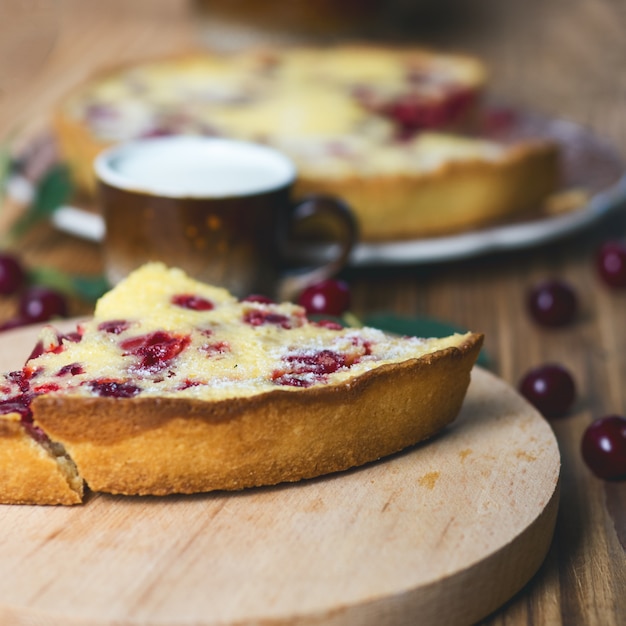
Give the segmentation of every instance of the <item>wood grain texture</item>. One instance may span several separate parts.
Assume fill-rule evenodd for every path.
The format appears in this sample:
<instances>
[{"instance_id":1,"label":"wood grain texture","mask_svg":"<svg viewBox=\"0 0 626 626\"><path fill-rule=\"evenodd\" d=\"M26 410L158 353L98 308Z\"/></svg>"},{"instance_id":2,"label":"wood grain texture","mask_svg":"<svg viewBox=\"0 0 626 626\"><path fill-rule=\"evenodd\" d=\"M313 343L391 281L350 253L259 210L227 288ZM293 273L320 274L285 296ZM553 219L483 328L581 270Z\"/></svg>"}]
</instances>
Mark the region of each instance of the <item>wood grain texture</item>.
<instances>
[{"instance_id":1,"label":"wood grain texture","mask_svg":"<svg viewBox=\"0 0 626 626\"><path fill-rule=\"evenodd\" d=\"M0 620L19 626L40 620L49 625L234 625L327 624L335 626L413 624L417 615L422 625L471 624L505 602L528 581L541 564L549 548L557 514L560 459L557 443L550 426L507 383L476 367L461 415L446 431L429 442L362 468L292 485L186 497L130 498L94 495L83 507L2 506L0 512ZM0 358L1 369L15 369L37 336L36 328L12 332L0 340L0 347L14 347Z\"/></svg>"},{"instance_id":2,"label":"wood grain texture","mask_svg":"<svg viewBox=\"0 0 626 626\"><path fill-rule=\"evenodd\" d=\"M591 476L579 454L580 436L589 421L606 413L626 414L626 292L610 292L596 278L592 260L598 244L607 238L626 235L626 217L619 215L574 237L544 247L429 267L402 267L347 273L353 288L353 309L361 315L384 310L407 316L430 316L484 333L492 369L514 386L527 369L546 361L560 361L570 368L578 384L578 400L570 415L553 423L563 458L560 508L552 547L537 576L505 606L481 622L490 626L566 625L617 626L623 623L626 605L626 482L605 483ZM626 63L626 5L620 0L529 0L525 2L423 0L417 13L396 38L481 54L492 69L493 89L506 100L584 124L613 142L626 157ZM194 41L194 25L187 19L184 1L159 1L160 10L148 8L154 4L63 0L58 39L45 64L36 73L25 72L26 79L0 94L0 130L3 137L41 118L68 89L105 64L176 50ZM550 331L538 328L527 317L524 300L526 288L543 278L556 276L570 281L580 294L581 313L572 327ZM49 264L63 269L97 273L103 266L98 246L61 235L44 224L29 235L20 248L30 264ZM0 299L0 316L7 319L15 310L16 298ZM89 313L91 304L73 300L71 314Z\"/></svg>"}]
</instances>

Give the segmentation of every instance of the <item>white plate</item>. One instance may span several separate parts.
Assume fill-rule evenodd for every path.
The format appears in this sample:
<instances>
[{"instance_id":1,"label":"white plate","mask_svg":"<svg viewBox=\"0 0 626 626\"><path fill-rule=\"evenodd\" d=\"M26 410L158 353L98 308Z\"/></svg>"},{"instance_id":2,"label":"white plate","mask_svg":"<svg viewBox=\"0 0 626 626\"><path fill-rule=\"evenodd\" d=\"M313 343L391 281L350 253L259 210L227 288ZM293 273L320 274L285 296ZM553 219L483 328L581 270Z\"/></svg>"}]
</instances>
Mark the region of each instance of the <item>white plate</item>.
<instances>
[{"instance_id":1,"label":"white plate","mask_svg":"<svg viewBox=\"0 0 626 626\"><path fill-rule=\"evenodd\" d=\"M445 237L376 244L360 244L353 252L351 263L356 266L401 264L406 263L426 263L467 258L493 252L533 247L572 234L597 221L609 213L622 207L626 198L626 175L606 192L594 195L586 206L574 212L553 217L483 229Z\"/></svg>"},{"instance_id":2,"label":"white plate","mask_svg":"<svg viewBox=\"0 0 626 626\"><path fill-rule=\"evenodd\" d=\"M611 143L579 125L569 121L546 118L535 114L510 111L515 119L495 137L506 141L529 137L545 137L557 141L561 149L563 189L584 189L590 196L586 204L571 212L508 223L443 237L359 245L353 255L352 262L355 266L429 263L466 258L499 251L528 248L567 236L587 227L626 205L626 176L623 162L616 149Z\"/></svg>"},{"instance_id":3,"label":"white plate","mask_svg":"<svg viewBox=\"0 0 626 626\"><path fill-rule=\"evenodd\" d=\"M626 202L626 176L623 163L614 145L577 124L567 121L542 117L531 113L510 110L511 120L503 127L492 130L491 136L505 142L526 137L545 137L555 139L561 147L563 175L563 189L584 189L589 195L589 201L583 206L571 212L509 223L444 237L377 243L362 243L356 246L351 258L351 265L356 266L418 264L467 258L498 251L528 248L567 236L587 227L624 206ZM104 226L99 216L74 206L59 207L53 217L53 222L59 230L99 242L104 235Z\"/></svg>"}]
</instances>

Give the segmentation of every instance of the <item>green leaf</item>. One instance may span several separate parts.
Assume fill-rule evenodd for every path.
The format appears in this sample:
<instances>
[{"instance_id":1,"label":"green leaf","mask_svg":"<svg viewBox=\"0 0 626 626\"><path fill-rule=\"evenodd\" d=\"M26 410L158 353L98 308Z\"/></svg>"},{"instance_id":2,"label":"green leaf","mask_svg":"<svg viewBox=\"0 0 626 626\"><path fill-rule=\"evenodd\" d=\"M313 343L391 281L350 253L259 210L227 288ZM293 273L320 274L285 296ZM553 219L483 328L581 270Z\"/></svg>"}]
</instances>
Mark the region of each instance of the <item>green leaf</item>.
<instances>
[{"instance_id":1,"label":"green leaf","mask_svg":"<svg viewBox=\"0 0 626 626\"><path fill-rule=\"evenodd\" d=\"M40 285L55 289L61 292L69 295L73 295L73 282L70 275L54 268L45 266L39 266L29 270L29 282L33 284Z\"/></svg>"},{"instance_id":2,"label":"green leaf","mask_svg":"<svg viewBox=\"0 0 626 626\"><path fill-rule=\"evenodd\" d=\"M31 270L29 278L35 284L46 286L57 290L67 295L74 296L90 302L93 302L105 293L110 287L104 276L100 275L93 276L68 274L55 268L44 266L40 266Z\"/></svg>"},{"instance_id":3,"label":"green leaf","mask_svg":"<svg viewBox=\"0 0 626 626\"><path fill-rule=\"evenodd\" d=\"M370 326L388 332L395 334L428 338L440 338L445 337L454 333L462 333L467 332L467 330L442 321L430 318L416 317L402 317L391 314L382 313L370 315L364 318L363 325ZM480 354L477 361L482 366L489 367L489 358L483 349Z\"/></svg>"},{"instance_id":4,"label":"green leaf","mask_svg":"<svg viewBox=\"0 0 626 626\"><path fill-rule=\"evenodd\" d=\"M110 285L104 276L74 276L74 288L78 296L87 301L95 301L110 289Z\"/></svg>"},{"instance_id":5,"label":"green leaf","mask_svg":"<svg viewBox=\"0 0 626 626\"><path fill-rule=\"evenodd\" d=\"M68 167L62 164L56 164L41 179L36 189L33 201L26 212L13 226L11 234L14 238L18 238L34 225L41 220L49 218L52 213L69 199L73 190Z\"/></svg>"}]
</instances>

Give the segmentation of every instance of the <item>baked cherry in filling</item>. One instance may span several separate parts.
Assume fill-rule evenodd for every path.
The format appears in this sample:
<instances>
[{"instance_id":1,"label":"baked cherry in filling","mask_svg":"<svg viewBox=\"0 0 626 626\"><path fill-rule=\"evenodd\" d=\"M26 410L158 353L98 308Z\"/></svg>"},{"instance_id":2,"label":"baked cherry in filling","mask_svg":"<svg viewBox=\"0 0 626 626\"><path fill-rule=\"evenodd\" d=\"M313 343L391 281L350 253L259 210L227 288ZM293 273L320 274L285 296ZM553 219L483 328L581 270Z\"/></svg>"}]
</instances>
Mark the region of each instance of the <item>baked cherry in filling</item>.
<instances>
[{"instance_id":1,"label":"baked cherry in filling","mask_svg":"<svg viewBox=\"0 0 626 626\"><path fill-rule=\"evenodd\" d=\"M332 320L323 319L312 323L318 327L325 328L331 330L342 330L343 326L339 323Z\"/></svg>"},{"instance_id":2,"label":"baked cherry in filling","mask_svg":"<svg viewBox=\"0 0 626 626\"><path fill-rule=\"evenodd\" d=\"M30 406L34 394L24 393L0 402L0 413L5 414L16 413L20 415L23 421L32 420L32 414Z\"/></svg>"},{"instance_id":3,"label":"baked cherry in filling","mask_svg":"<svg viewBox=\"0 0 626 626\"><path fill-rule=\"evenodd\" d=\"M214 309L214 304L207 299L197 295L189 294L178 294L172 297L171 301L174 305L191 310L200 311L206 311Z\"/></svg>"},{"instance_id":4,"label":"baked cherry in filling","mask_svg":"<svg viewBox=\"0 0 626 626\"><path fill-rule=\"evenodd\" d=\"M45 443L50 440L43 431L33 423L33 416L31 406L32 400L37 394L33 391L28 390L6 399L0 402L0 415L5 415L13 413L20 415L20 423L30 437L41 443Z\"/></svg>"},{"instance_id":5,"label":"baked cherry in filling","mask_svg":"<svg viewBox=\"0 0 626 626\"><path fill-rule=\"evenodd\" d=\"M205 353L209 356L221 355L230 352L231 348L229 343L226 341L216 341L218 342L204 344L200 349L201 351Z\"/></svg>"},{"instance_id":6,"label":"baked cherry in filling","mask_svg":"<svg viewBox=\"0 0 626 626\"><path fill-rule=\"evenodd\" d=\"M139 367L144 370L157 371L167 367L170 361L180 354L190 344L190 337L187 335L178 335L163 331L157 331L149 334L131 338L121 342L120 345L125 356L130 355L140 357Z\"/></svg>"},{"instance_id":7,"label":"baked cherry in filling","mask_svg":"<svg viewBox=\"0 0 626 626\"><path fill-rule=\"evenodd\" d=\"M476 91L462 86L450 84L438 87L436 91L429 90L411 89L403 93L387 97L378 93L373 89L362 87L357 88L353 94L357 101L368 110L386 117L394 122L398 129L399 138L408 139L420 131L444 128L458 123L474 105L478 95Z\"/></svg>"},{"instance_id":8,"label":"baked cherry in filling","mask_svg":"<svg viewBox=\"0 0 626 626\"><path fill-rule=\"evenodd\" d=\"M316 353L296 354L291 354L284 357L285 369L277 370L272 374L272 378L276 384L300 387L308 387L314 383L325 380L326 376L346 366L348 362L346 355L329 350L322 350Z\"/></svg>"},{"instance_id":9,"label":"baked cherry in filling","mask_svg":"<svg viewBox=\"0 0 626 626\"><path fill-rule=\"evenodd\" d=\"M89 382L90 389L96 394L103 397L120 398L129 398L137 395L140 391L139 387L131 383L109 379L101 379Z\"/></svg>"},{"instance_id":10,"label":"baked cherry in filling","mask_svg":"<svg viewBox=\"0 0 626 626\"><path fill-rule=\"evenodd\" d=\"M52 392L59 391L61 387L58 383L51 382L47 382L40 385L33 385L32 390L35 395L39 395Z\"/></svg>"},{"instance_id":11,"label":"baked cherry in filling","mask_svg":"<svg viewBox=\"0 0 626 626\"><path fill-rule=\"evenodd\" d=\"M304 321L303 317L288 316L271 310L255 309L248 310L244 313L243 320L246 324L253 326L260 326L268 324L278 326L286 330L300 326Z\"/></svg>"},{"instance_id":12,"label":"baked cherry in filling","mask_svg":"<svg viewBox=\"0 0 626 626\"><path fill-rule=\"evenodd\" d=\"M266 296L261 294L251 294L240 300L243 302L252 302L264 304L274 304L273 300Z\"/></svg>"},{"instance_id":13,"label":"baked cherry in filling","mask_svg":"<svg viewBox=\"0 0 626 626\"><path fill-rule=\"evenodd\" d=\"M27 360L27 362L40 356L45 353L53 352L54 353L61 353L65 348L63 342L65 340L73 343L77 343L81 341L82 337L80 330L68 333L63 333L55 332L53 336L48 338L46 344L43 339L37 341Z\"/></svg>"},{"instance_id":14,"label":"baked cherry in filling","mask_svg":"<svg viewBox=\"0 0 626 626\"><path fill-rule=\"evenodd\" d=\"M131 322L124 320L109 320L99 324L97 328L101 331L117 335L127 330L131 327Z\"/></svg>"},{"instance_id":15,"label":"baked cherry in filling","mask_svg":"<svg viewBox=\"0 0 626 626\"><path fill-rule=\"evenodd\" d=\"M30 388L30 379L32 376L32 370L24 368L24 370L16 371L9 372L6 376L9 381L15 384L22 393L26 393Z\"/></svg>"},{"instance_id":16,"label":"baked cherry in filling","mask_svg":"<svg viewBox=\"0 0 626 626\"><path fill-rule=\"evenodd\" d=\"M356 336L351 342L355 349L349 352L340 352L328 349L310 352L296 352L285 355L282 360L284 367L275 370L272 374L272 379L275 384L300 387L308 387L316 383L325 382L328 375L351 366L358 362L364 356L371 354L371 346L364 342L360 342Z\"/></svg>"},{"instance_id":17,"label":"baked cherry in filling","mask_svg":"<svg viewBox=\"0 0 626 626\"><path fill-rule=\"evenodd\" d=\"M439 99L429 99L417 94L408 94L384 105L380 112L389 117L398 124L403 134L410 134L426 129L436 129L455 123L469 107L473 100L471 92L460 90L450 92L446 97Z\"/></svg>"},{"instance_id":18,"label":"baked cherry in filling","mask_svg":"<svg viewBox=\"0 0 626 626\"><path fill-rule=\"evenodd\" d=\"M79 363L73 363L66 365L61 368L57 371L55 375L61 377L68 375L75 376L81 374L85 372L84 367Z\"/></svg>"}]
</instances>

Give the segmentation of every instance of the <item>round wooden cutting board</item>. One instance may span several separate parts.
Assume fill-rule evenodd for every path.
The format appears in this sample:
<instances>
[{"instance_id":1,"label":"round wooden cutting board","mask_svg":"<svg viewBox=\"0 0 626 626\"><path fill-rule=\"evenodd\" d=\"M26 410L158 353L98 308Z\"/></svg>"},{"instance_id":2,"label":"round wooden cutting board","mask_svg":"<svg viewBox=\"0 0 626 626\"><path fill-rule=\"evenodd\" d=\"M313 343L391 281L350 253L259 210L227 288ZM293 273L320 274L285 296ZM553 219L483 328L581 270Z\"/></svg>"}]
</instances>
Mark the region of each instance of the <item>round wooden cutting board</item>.
<instances>
[{"instance_id":1,"label":"round wooden cutting board","mask_svg":"<svg viewBox=\"0 0 626 626\"><path fill-rule=\"evenodd\" d=\"M158 498L129 498L94 495L81 507L0 506L0 623L16 625L164 626L305 625L359 626L471 624L498 608L527 582L543 561L551 541L558 504L559 451L550 427L512 388L483 369L475 368L462 413L453 425L431 441L362 468L296 484L224 494ZM6 370L20 367L35 341L37 329L26 328L0 335L0 366Z\"/></svg>"}]
</instances>

